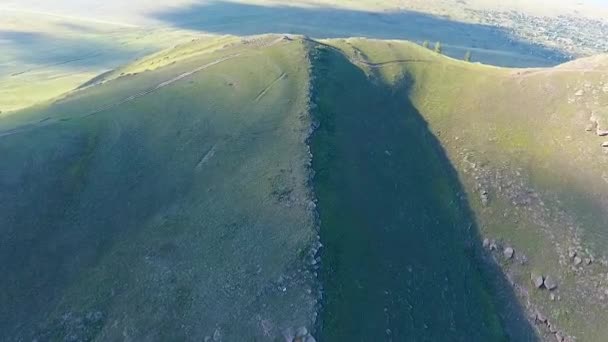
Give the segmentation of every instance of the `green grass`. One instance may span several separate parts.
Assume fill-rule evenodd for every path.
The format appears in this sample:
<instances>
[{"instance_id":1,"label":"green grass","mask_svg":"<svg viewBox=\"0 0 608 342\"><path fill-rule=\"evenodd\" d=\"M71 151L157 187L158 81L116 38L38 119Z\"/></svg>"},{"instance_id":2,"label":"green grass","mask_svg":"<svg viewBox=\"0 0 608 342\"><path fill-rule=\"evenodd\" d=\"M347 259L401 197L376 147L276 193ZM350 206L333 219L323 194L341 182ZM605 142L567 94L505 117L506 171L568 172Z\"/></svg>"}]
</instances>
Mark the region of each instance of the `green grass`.
<instances>
[{"instance_id":1,"label":"green grass","mask_svg":"<svg viewBox=\"0 0 608 342\"><path fill-rule=\"evenodd\" d=\"M501 240L525 254L529 260L529 267L509 267L506 271L532 294L532 310L536 307L567 333L586 340L597 341L606 335L604 307L596 304L602 295L601 290L581 290L581 282L601 287L599 279L608 270L599 265L589 268L584 275L571 276L569 267L558 262L571 246L579 244L588 249L597 258L606 253L602 246L608 241L603 203L606 184L603 180L606 160L599 144L604 140L584 131L592 112L602 113L608 96L600 90L602 82L606 82L608 75L602 72L602 58L578 63L586 66L577 72L577 64L522 76L524 70L510 70L462 62L429 53L408 43L369 41L354 41L355 47L373 63L411 58L426 59L428 63L402 63L368 71L393 84L404 74L416 81L409 95L414 105L428 123L431 132L438 138L458 173L484 235ZM559 302L550 302L547 294L534 292L529 281L529 269L541 270L560 279ZM545 207L513 206L511 196L514 192L523 195L532 190L543 202ZM481 181L495 198L488 209L481 206L477 186ZM467 165L463 160L465 154L472 155L481 172L464 172ZM585 83L591 84L595 91L588 89L585 96L573 103L568 101L577 90L585 87ZM337 41L336 45L352 56L353 48ZM599 72L588 72L595 67Z\"/></svg>"},{"instance_id":2,"label":"green grass","mask_svg":"<svg viewBox=\"0 0 608 342\"><path fill-rule=\"evenodd\" d=\"M14 247L2 253L3 270L13 276L2 280L0 287L13 296L2 300L2 331L15 338L63 339L73 333L84 339L106 340L123 339L125 331L133 339L182 340L213 335L218 327L227 341L246 336L257 338L265 336L259 322L268 322L271 335L278 336L288 327L311 326L315 292L307 292L314 284L303 257L317 235L309 205L306 136L310 122L304 114L308 101L308 69L302 41L280 43L262 50L238 47L245 56L212 67L152 94L88 117L82 116L94 107L115 101L208 62L215 56L195 56L170 66L113 81L71 95L57 103L30 110L19 119L43 117L70 119L2 138L0 145L3 154L2 173L22 192L3 191L2 224L5 241ZM77 323L61 319L67 312L79 319L98 311L104 314L102 320L80 329ZM258 94L283 73L288 74L256 101ZM289 189L290 198L278 198L276 189ZM40 283L39 296L27 296ZM215 148L215 154L202 163L210 148ZM19 120L5 122L6 127L19 126ZM22 260L27 267L7 260ZM35 164L25 162L31 157L37 158ZM28 209L37 214L29 219ZM23 144L35 138L36 144ZM24 171L31 177L18 177Z\"/></svg>"},{"instance_id":3,"label":"green grass","mask_svg":"<svg viewBox=\"0 0 608 342\"><path fill-rule=\"evenodd\" d=\"M408 79L403 79L395 85L386 84L380 79L371 79L361 70L335 51L323 47L316 51L314 95L317 106L314 116L321 123L312 141L315 192L319 200L322 242L326 245L322 257L324 265L323 280L326 294L320 336L326 341L387 339L406 340L502 341L510 335L515 339L530 339L534 334L523 324L508 333L502 325L496 299L490 294L494 290L484 278L490 275L479 270L474 250L478 244L474 231L466 231L473 219L466 203L458 200L459 184L437 141L428 130L424 120L408 100ZM510 315L524 315L515 309Z\"/></svg>"},{"instance_id":4,"label":"green grass","mask_svg":"<svg viewBox=\"0 0 608 342\"><path fill-rule=\"evenodd\" d=\"M548 70L511 70L454 60L407 42L355 39L314 41L266 36L244 42L231 37L191 41L136 61L99 78L103 82L47 100L0 119L0 245L0 271L8 276L0 279L0 329L11 339L60 340L73 333L85 340L189 340L221 333L225 340L270 340L300 326L313 327L320 284L325 292L317 336L325 340L404 339L482 341L535 339L524 317L526 310L540 310L568 334L586 341L600 341L607 335L603 302L597 297L607 270L598 262L576 275L559 261L570 245L579 244L600 260L608 239L604 209L606 157L599 146L603 139L584 131L591 111L601 112L608 102L608 93L590 91L575 103L568 99L586 83L608 82L607 74L586 70L595 60ZM529 260L526 265L485 258L479 241L486 236L512 246ZM559 281L559 301L551 302L547 293L531 289L529 271L553 274ZM321 270L312 268L310 251L319 229L323 245ZM164 82L228 56L235 56L158 89ZM490 206L483 207L479 198L480 186L490 191ZM530 294L512 291L502 271ZM513 204L514 199L534 193L532 204ZM318 198L319 223L312 211L312 197ZM321 125L307 142L312 119ZM313 155L313 170L309 170L309 146ZM586 288L582 283L599 284L597 288Z\"/></svg>"}]
</instances>

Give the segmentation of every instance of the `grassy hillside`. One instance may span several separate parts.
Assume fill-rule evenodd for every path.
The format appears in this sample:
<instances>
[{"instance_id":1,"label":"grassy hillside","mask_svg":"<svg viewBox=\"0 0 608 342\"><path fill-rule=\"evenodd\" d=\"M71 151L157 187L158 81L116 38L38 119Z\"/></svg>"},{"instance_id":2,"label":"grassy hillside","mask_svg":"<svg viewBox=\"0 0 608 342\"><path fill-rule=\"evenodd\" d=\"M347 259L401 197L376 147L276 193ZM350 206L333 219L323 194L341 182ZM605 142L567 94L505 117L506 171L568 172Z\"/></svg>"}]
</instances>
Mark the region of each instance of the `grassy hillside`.
<instances>
[{"instance_id":1,"label":"grassy hillside","mask_svg":"<svg viewBox=\"0 0 608 342\"><path fill-rule=\"evenodd\" d=\"M600 341L606 335L606 307L608 303L608 261L605 248L608 238L606 230L606 150L600 146L606 139L597 136L605 129L608 112L608 75L605 56L572 62L553 69L510 70L462 62L432 55L412 44L363 40L331 41L353 59L365 59L367 63L358 63L368 73L396 86L404 76L414 81L408 96L444 148L466 191L483 236L498 245L497 251L489 252L502 266L508 279L531 314L538 313L548 319L550 324L540 323L538 327L542 334L550 338L551 330L587 341ZM558 288L552 292L535 289L530 279L532 273L549 276L556 280ZM513 247L516 254L511 261L502 254L502 248ZM425 62L419 62L420 54L426 55Z\"/></svg>"},{"instance_id":2,"label":"grassy hillside","mask_svg":"<svg viewBox=\"0 0 608 342\"><path fill-rule=\"evenodd\" d=\"M318 197L321 222L321 237L325 247L322 254L324 287L326 296L320 337L325 341L370 340L478 341L534 340L534 333L527 324L521 309L503 310L499 290L505 291L503 299L512 295L507 286L493 286L488 278L495 275L489 268L481 272L483 262L476 243L478 239L473 218L466 202L459 198L461 189L455 174L436 138L430 133L424 119L407 97L412 80L405 77L390 85L372 73L370 77L340 53L327 47L320 47L315 56L314 100L317 106L314 113L320 124L312 139L313 165L315 172L315 192ZM510 320L501 320L501 313Z\"/></svg>"},{"instance_id":3,"label":"grassy hillside","mask_svg":"<svg viewBox=\"0 0 608 342\"><path fill-rule=\"evenodd\" d=\"M0 331L7 340L127 340L201 340L206 336L218 336L228 341L247 337L280 336L286 328L312 325L316 293L307 255L317 239L310 194L307 186L309 156L305 141L310 125L306 112L308 100L308 63L302 42L260 40L225 48L219 53L192 58L155 71L121 78L74 94L53 104L22 113L21 120L47 119L0 139L2 187L0 205L2 293L0 300ZM127 102L123 100L227 55L235 57ZM16 122L7 120L1 122L3 131Z\"/></svg>"},{"instance_id":4,"label":"grassy hillside","mask_svg":"<svg viewBox=\"0 0 608 342\"><path fill-rule=\"evenodd\" d=\"M598 134L608 129L608 76L605 57L572 62L552 69L504 69L454 60L408 42L357 39L314 41L299 37L266 36L243 39L230 37L191 41L104 74L65 96L0 118L0 273L0 329L7 340L208 340L313 341L309 338L293 338L305 327L321 340L530 341L555 338L554 333L584 341L600 341L607 335L608 273L606 218L606 151ZM558 286L551 292L533 287L531 273L552 277Z\"/></svg>"}]
</instances>

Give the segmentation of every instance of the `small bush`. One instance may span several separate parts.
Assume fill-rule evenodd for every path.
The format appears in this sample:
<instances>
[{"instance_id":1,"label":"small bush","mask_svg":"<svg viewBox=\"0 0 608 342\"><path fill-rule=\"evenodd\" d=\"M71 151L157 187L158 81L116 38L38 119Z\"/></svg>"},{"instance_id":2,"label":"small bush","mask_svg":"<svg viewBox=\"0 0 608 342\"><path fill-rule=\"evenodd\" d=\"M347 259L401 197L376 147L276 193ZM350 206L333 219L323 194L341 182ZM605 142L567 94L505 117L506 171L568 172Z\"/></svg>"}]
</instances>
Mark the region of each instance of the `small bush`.
<instances>
[{"instance_id":1,"label":"small bush","mask_svg":"<svg viewBox=\"0 0 608 342\"><path fill-rule=\"evenodd\" d=\"M439 41L435 43L434 50L436 53L440 53L441 55L442 51L442 46L440 42Z\"/></svg>"}]
</instances>

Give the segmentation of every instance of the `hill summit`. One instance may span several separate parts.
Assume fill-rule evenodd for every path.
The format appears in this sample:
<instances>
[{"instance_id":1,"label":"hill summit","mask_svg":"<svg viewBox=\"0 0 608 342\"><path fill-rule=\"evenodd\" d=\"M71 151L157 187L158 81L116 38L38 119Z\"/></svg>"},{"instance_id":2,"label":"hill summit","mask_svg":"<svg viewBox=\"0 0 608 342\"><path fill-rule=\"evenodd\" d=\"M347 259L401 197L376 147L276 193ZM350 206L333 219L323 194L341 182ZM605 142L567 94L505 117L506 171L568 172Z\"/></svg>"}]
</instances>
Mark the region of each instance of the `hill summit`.
<instances>
[{"instance_id":1,"label":"hill summit","mask_svg":"<svg viewBox=\"0 0 608 342\"><path fill-rule=\"evenodd\" d=\"M545 69L506 69L452 59L410 42L361 39L314 40L299 36L268 35L245 38L221 37L196 40L139 60L89 81L76 91L0 119L0 271L0 330L8 340L156 340L255 341L376 340L533 341L547 339L597 341L608 335L608 256L605 251L608 195L608 74L604 55Z\"/></svg>"}]
</instances>

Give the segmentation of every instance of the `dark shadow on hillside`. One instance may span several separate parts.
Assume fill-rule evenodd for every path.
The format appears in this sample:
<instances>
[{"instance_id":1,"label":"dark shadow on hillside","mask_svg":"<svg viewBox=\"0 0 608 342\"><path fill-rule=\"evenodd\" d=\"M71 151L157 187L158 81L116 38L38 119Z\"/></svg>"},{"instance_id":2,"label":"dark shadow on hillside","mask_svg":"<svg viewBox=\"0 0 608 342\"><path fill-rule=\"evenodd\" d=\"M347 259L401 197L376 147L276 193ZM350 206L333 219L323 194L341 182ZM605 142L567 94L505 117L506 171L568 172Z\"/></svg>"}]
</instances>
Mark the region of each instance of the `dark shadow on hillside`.
<instances>
[{"instance_id":1,"label":"dark shadow on hillside","mask_svg":"<svg viewBox=\"0 0 608 342\"><path fill-rule=\"evenodd\" d=\"M316 76L313 97L317 106L314 114L319 123L311 142L315 174L314 185L321 221L321 237L324 247L322 254L325 300L317 335L324 341L538 341L537 336L515 294L494 260L483 253L475 218L456 173L439 141L429 130L427 123L407 97L411 82L404 81L402 85L394 88L368 76L339 53L322 47L314 53L313 70Z\"/></svg>"},{"instance_id":2,"label":"dark shadow on hillside","mask_svg":"<svg viewBox=\"0 0 608 342\"><path fill-rule=\"evenodd\" d=\"M381 13L323 7L305 8L285 5L279 6L265 6L237 3L226 1L213 1L202 4L197 4L154 14L156 18L178 27L222 34L249 35L272 33L287 33L308 35L317 38L336 38L357 36L382 39L402 39L420 42L426 40L443 42L446 54L461 59L468 48L474 49L474 59L485 63L506 66L545 66L558 64L568 59L560 52L522 41L517 41L505 30L490 26L472 24L454 21L441 17L410 11L387 12Z\"/></svg>"}]
</instances>

